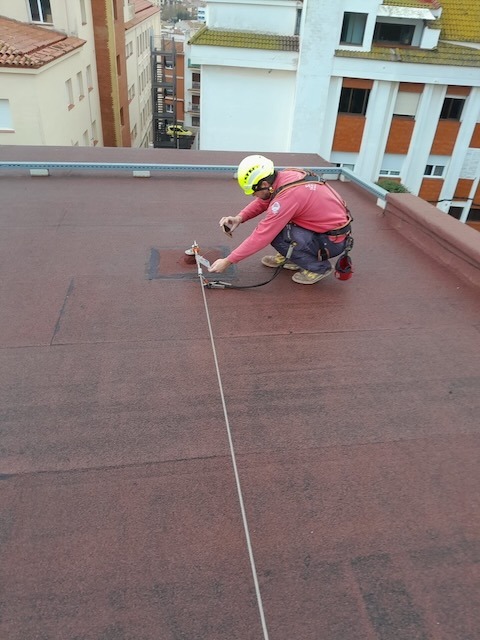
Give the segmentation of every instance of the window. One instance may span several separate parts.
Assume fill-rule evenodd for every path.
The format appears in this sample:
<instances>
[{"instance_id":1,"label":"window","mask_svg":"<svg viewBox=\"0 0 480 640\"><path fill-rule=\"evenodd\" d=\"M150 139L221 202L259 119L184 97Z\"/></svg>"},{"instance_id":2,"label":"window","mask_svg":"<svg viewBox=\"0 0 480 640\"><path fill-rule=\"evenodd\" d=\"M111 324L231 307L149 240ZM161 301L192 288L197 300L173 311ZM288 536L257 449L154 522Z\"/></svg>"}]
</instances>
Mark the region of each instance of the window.
<instances>
[{"instance_id":1,"label":"window","mask_svg":"<svg viewBox=\"0 0 480 640\"><path fill-rule=\"evenodd\" d=\"M69 109L72 109L74 106L73 87L71 79L68 79L65 84L66 88L67 96L67 105Z\"/></svg>"},{"instance_id":2,"label":"window","mask_svg":"<svg viewBox=\"0 0 480 640\"><path fill-rule=\"evenodd\" d=\"M82 100L84 97L84 88L83 77L82 72L78 72L77 75L77 82L78 88L79 100Z\"/></svg>"},{"instance_id":3,"label":"window","mask_svg":"<svg viewBox=\"0 0 480 640\"><path fill-rule=\"evenodd\" d=\"M131 102L135 96L135 84L133 84L129 87L128 92L128 101Z\"/></svg>"},{"instance_id":4,"label":"window","mask_svg":"<svg viewBox=\"0 0 480 640\"><path fill-rule=\"evenodd\" d=\"M399 116L410 117L415 117L417 110L421 94L419 93L399 91L397 95L395 106L394 105L393 115Z\"/></svg>"},{"instance_id":5,"label":"window","mask_svg":"<svg viewBox=\"0 0 480 640\"><path fill-rule=\"evenodd\" d=\"M451 206L449 209L448 214L454 218L458 220L460 220L460 218L463 212L463 207L455 206Z\"/></svg>"},{"instance_id":6,"label":"window","mask_svg":"<svg viewBox=\"0 0 480 640\"><path fill-rule=\"evenodd\" d=\"M341 44L354 45L361 46L363 43L367 14L349 12L345 12L344 15L340 41Z\"/></svg>"},{"instance_id":7,"label":"window","mask_svg":"<svg viewBox=\"0 0 480 640\"><path fill-rule=\"evenodd\" d=\"M296 21L294 31L294 35L300 35L300 30L302 13L302 9L298 8L296 12Z\"/></svg>"},{"instance_id":8,"label":"window","mask_svg":"<svg viewBox=\"0 0 480 640\"><path fill-rule=\"evenodd\" d=\"M192 126L196 126L199 127L200 125L200 118L198 117L192 117Z\"/></svg>"},{"instance_id":9,"label":"window","mask_svg":"<svg viewBox=\"0 0 480 640\"><path fill-rule=\"evenodd\" d=\"M126 58L129 58L132 54L133 56L133 42L128 42L130 43L126 43Z\"/></svg>"},{"instance_id":10,"label":"window","mask_svg":"<svg viewBox=\"0 0 480 640\"><path fill-rule=\"evenodd\" d=\"M480 222L480 208L472 206L468 215L467 220L469 222Z\"/></svg>"},{"instance_id":11,"label":"window","mask_svg":"<svg viewBox=\"0 0 480 640\"><path fill-rule=\"evenodd\" d=\"M173 113L174 109L172 104L167 104L166 103L165 108L166 113Z\"/></svg>"},{"instance_id":12,"label":"window","mask_svg":"<svg viewBox=\"0 0 480 640\"><path fill-rule=\"evenodd\" d=\"M384 176L398 176L400 175L400 171L398 170L390 170L382 169L379 171L379 175Z\"/></svg>"},{"instance_id":13,"label":"window","mask_svg":"<svg viewBox=\"0 0 480 640\"><path fill-rule=\"evenodd\" d=\"M352 113L365 115L369 99L370 89L349 88L343 87L341 93L339 107L339 113Z\"/></svg>"},{"instance_id":14,"label":"window","mask_svg":"<svg viewBox=\"0 0 480 640\"><path fill-rule=\"evenodd\" d=\"M13 124L10 106L9 99L0 99L0 130L6 130L13 131Z\"/></svg>"},{"instance_id":15,"label":"window","mask_svg":"<svg viewBox=\"0 0 480 640\"><path fill-rule=\"evenodd\" d=\"M35 22L52 23L52 14L50 4L50 0L29 0L30 9L32 20Z\"/></svg>"},{"instance_id":16,"label":"window","mask_svg":"<svg viewBox=\"0 0 480 640\"><path fill-rule=\"evenodd\" d=\"M397 44L404 45L411 45L415 29L415 25L376 22L373 40L376 42Z\"/></svg>"},{"instance_id":17,"label":"window","mask_svg":"<svg viewBox=\"0 0 480 640\"><path fill-rule=\"evenodd\" d=\"M442 165L426 165L424 172L424 176L437 177L442 177L446 166Z\"/></svg>"},{"instance_id":18,"label":"window","mask_svg":"<svg viewBox=\"0 0 480 640\"><path fill-rule=\"evenodd\" d=\"M443 104L442 110L440 115L440 119L447 119L460 120L461 115L465 101L463 98L446 97Z\"/></svg>"},{"instance_id":19,"label":"window","mask_svg":"<svg viewBox=\"0 0 480 640\"><path fill-rule=\"evenodd\" d=\"M82 25L85 25L87 22L87 17L86 13L85 0L80 0L80 4L81 18Z\"/></svg>"},{"instance_id":20,"label":"window","mask_svg":"<svg viewBox=\"0 0 480 640\"><path fill-rule=\"evenodd\" d=\"M92 74L92 70L90 65L89 64L86 68L86 74L88 91L92 91L93 89Z\"/></svg>"}]
</instances>

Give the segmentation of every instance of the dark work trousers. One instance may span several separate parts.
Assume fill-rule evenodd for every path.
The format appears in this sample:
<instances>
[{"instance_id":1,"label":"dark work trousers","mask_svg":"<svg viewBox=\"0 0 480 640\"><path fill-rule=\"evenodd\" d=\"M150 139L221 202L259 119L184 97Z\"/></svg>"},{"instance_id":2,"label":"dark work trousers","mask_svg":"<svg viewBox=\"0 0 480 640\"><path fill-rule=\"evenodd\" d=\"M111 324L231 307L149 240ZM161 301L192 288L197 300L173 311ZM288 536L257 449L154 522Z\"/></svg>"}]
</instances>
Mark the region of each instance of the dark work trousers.
<instances>
[{"instance_id":1,"label":"dark work trousers","mask_svg":"<svg viewBox=\"0 0 480 640\"><path fill-rule=\"evenodd\" d=\"M330 269L331 265L328 258L322 261L318 250L323 249L328 257L331 258L338 256L345 250L345 240L337 243L332 242L329 237L303 228L292 224L285 227L274 239L271 244L278 252L284 256L286 255L291 241L296 242L289 260L303 269L317 273L324 273Z\"/></svg>"}]
</instances>

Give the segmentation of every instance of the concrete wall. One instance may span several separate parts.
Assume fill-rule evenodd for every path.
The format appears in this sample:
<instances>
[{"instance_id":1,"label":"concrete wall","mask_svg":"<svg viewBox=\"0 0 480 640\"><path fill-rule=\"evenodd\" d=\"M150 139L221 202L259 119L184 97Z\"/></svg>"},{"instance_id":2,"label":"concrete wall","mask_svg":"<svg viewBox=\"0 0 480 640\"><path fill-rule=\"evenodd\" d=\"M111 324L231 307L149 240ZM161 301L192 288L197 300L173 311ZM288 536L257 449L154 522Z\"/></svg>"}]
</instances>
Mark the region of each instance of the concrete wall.
<instances>
[{"instance_id":1,"label":"concrete wall","mask_svg":"<svg viewBox=\"0 0 480 640\"><path fill-rule=\"evenodd\" d=\"M257 0L253 2L249 0L235 0L228 2L221 0L209 0L208 5L207 22L208 28L231 29L242 31L259 31L266 33L285 35L294 35L298 8L296 0Z\"/></svg>"},{"instance_id":2,"label":"concrete wall","mask_svg":"<svg viewBox=\"0 0 480 640\"><path fill-rule=\"evenodd\" d=\"M225 150L225 141L228 140L228 150L233 151L264 150L280 152L289 150L295 76L292 72L261 69L228 68L209 66L202 68L201 117L201 128L200 132L201 148L205 150ZM205 111L202 100L204 95L210 96L214 90L216 99Z\"/></svg>"},{"instance_id":3,"label":"concrete wall","mask_svg":"<svg viewBox=\"0 0 480 640\"><path fill-rule=\"evenodd\" d=\"M393 194L388 194L385 215L392 225L396 229L414 244L422 249L427 256L440 262L447 268L453 270L462 278L480 287L480 247L478 231L441 212L435 207L410 194Z\"/></svg>"}]
</instances>

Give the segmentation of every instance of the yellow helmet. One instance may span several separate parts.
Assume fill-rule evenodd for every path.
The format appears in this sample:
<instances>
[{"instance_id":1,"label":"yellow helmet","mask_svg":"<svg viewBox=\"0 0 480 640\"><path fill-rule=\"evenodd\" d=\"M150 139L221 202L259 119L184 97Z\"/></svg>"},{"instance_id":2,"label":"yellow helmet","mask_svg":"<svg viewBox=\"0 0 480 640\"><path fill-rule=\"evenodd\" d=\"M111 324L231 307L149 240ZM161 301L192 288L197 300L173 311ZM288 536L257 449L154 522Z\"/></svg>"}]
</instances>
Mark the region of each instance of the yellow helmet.
<instances>
[{"instance_id":1,"label":"yellow helmet","mask_svg":"<svg viewBox=\"0 0 480 640\"><path fill-rule=\"evenodd\" d=\"M237 174L238 183L246 195L250 195L254 193L253 187L262 180L273 174L275 170L273 162L269 159L261 155L250 155L243 159L239 164Z\"/></svg>"}]
</instances>

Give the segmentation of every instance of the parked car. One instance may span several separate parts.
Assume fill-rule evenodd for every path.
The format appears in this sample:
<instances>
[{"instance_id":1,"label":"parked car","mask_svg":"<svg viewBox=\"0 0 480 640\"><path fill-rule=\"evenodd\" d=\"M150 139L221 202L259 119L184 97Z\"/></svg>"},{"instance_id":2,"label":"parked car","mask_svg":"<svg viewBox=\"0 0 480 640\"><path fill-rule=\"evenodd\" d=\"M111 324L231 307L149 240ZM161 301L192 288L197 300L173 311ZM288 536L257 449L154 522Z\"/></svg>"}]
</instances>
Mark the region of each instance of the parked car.
<instances>
[{"instance_id":1,"label":"parked car","mask_svg":"<svg viewBox=\"0 0 480 640\"><path fill-rule=\"evenodd\" d=\"M166 130L167 134L173 137L176 136L178 137L183 136L192 136L194 135L192 131L185 129L182 125L176 124L178 125L171 125L167 126Z\"/></svg>"}]
</instances>

